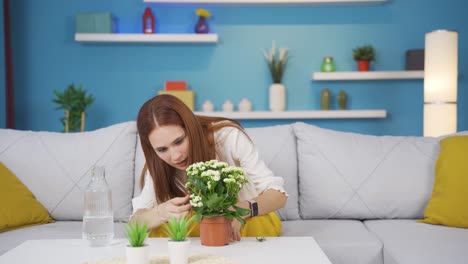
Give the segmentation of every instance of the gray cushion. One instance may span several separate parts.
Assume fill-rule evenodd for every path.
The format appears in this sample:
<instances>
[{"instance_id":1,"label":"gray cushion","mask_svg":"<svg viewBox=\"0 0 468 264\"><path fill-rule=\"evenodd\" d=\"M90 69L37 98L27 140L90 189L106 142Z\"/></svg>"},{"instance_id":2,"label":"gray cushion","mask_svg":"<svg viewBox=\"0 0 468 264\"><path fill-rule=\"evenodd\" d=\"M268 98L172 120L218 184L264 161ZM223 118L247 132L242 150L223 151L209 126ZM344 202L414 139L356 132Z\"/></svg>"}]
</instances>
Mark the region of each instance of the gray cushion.
<instances>
[{"instance_id":1,"label":"gray cushion","mask_svg":"<svg viewBox=\"0 0 468 264\"><path fill-rule=\"evenodd\" d=\"M260 157L272 171L275 176L281 176L284 180L285 184L284 187L289 196L285 207L277 211L279 217L283 220L294 220L299 219L298 198L297 156L296 141L292 125L279 125L260 128L251 128L245 129L257 147Z\"/></svg>"},{"instance_id":2,"label":"gray cushion","mask_svg":"<svg viewBox=\"0 0 468 264\"><path fill-rule=\"evenodd\" d=\"M294 128L298 142L299 191L301 195L299 202L301 216L307 219L328 218L373 219L384 218L421 218L428 200L431 196L434 177L434 165L438 155L439 147L438 139L434 138L391 136L374 136L342 132L325 129L302 123L295 123Z\"/></svg>"},{"instance_id":3,"label":"gray cushion","mask_svg":"<svg viewBox=\"0 0 468 264\"><path fill-rule=\"evenodd\" d=\"M454 264L464 264L468 263L468 229L456 228L419 223L414 220L369 220L365 222L366 227L378 237L384 244L384 259L386 264L412 264L416 263L433 264L447 263Z\"/></svg>"},{"instance_id":4,"label":"gray cushion","mask_svg":"<svg viewBox=\"0 0 468 264\"><path fill-rule=\"evenodd\" d=\"M55 223L34 226L6 232L0 234L0 255L2 255L6 252L16 247L27 240L42 239L82 239L82 221L59 221ZM123 223L117 222L114 225L114 238L124 238L124 228Z\"/></svg>"},{"instance_id":5,"label":"gray cushion","mask_svg":"<svg viewBox=\"0 0 468 264\"><path fill-rule=\"evenodd\" d=\"M361 221L349 220L304 220L300 221L283 221L282 236L313 236L314 238L333 264L379 264L383 263L382 248L382 243L377 239L375 235L369 232L365 227Z\"/></svg>"},{"instance_id":6,"label":"gray cushion","mask_svg":"<svg viewBox=\"0 0 468 264\"><path fill-rule=\"evenodd\" d=\"M136 132L135 122L127 122L88 132L78 133L70 133L40 132L0 129L0 159L31 191L46 208L55 220L82 220L83 210L84 191L90 180L90 171L94 164L105 167L106 179L112 191L113 206L115 219L127 219L131 213L131 200L133 192L134 162L135 154Z\"/></svg>"}]
</instances>

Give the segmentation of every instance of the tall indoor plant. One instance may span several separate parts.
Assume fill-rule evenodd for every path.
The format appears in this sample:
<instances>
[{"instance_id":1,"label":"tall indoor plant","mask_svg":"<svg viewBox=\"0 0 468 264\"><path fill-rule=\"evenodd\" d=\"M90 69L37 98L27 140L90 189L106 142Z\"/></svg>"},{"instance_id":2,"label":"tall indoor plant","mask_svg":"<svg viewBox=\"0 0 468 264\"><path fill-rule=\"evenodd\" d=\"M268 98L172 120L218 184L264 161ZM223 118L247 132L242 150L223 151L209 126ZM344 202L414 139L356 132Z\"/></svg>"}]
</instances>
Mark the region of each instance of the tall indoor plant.
<instances>
[{"instance_id":1,"label":"tall indoor plant","mask_svg":"<svg viewBox=\"0 0 468 264\"><path fill-rule=\"evenodd\" d=\"M353 56L354 60L356 60L358 64L358 70L361 71L369 71L370 67L370 62L375 60L375 48L371 45L364 45L353 49Z\"/></svg>"},{"instance_id":2,"label":"tall indoor plant","mask_svg":"<svg viewBox=\"0 0 468 264\"><path fill-rule=\"evenodd\" d=\"M244 176L244 172L241 168L230 166L226 163L215 160L211 160L206 162L200 162L190 165L186 170L188 178L186 186L190 194L190 203L195 213L195 219L200 222L200 232L201 244L209 246L221 246L229 244L230 238L230 220L235 218L245 225L245 220L241 217L248 215L251 210L241 208L236 206L238 199L238 193L247 180Z\"/></svg>"},{"instance_id":3,"label":"tall indoor plant","mask_svg":"<svg viewBox=\"0 0 468 264\"><path fill-rule=\"evenodd\" d=\"M273 83L269 89L269 106L271 111L284 111L286 107L285 85L282 82L283 77L286 67L288 59L288 49L284 48L280 48L278 53L275 46L275 42L273 40L272 48L267 52L262 48L262 52L264 56L267 61L270 73Z\"/></svg>"},{"instance_id":4,"label":"tall indoor plant","mask_svg":"<svg viewBox=\"0 0 468 264\"><path fill-rule=\"evenodd\" d=\"M86 95L87 91L82 89L82 85L75 87L74 84L71 84L62 92L54 90L55 97L52 101L59 105L55 108L65 110L65 116L60 119L64 127L64 132L76 132L80 131L83 132L85 127L85 112L88 107L94 102L95 98L91 95Z\"/></svg>"}]
</instances>

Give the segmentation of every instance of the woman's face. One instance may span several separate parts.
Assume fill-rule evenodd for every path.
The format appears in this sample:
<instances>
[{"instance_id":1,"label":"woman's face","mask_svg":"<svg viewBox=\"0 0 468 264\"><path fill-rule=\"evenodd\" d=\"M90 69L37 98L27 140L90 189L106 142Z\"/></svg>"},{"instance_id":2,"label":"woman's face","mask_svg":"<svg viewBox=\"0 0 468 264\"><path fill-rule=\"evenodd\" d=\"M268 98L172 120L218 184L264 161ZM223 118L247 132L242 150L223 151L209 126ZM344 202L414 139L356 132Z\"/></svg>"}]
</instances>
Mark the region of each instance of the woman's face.
<instances>
[{"instance_id":1,"label":"woman's face","mask_svg":"<svg viewBox=\"0 0 468 264\"><path fill-rule=\"evenodd\" d=\"M189 141L184 130L181 126L177 125L168 125L155 128L149 135L149 140L153 148L156 153L163 161L172 166L176 168L181 170L185 170L188 166L187 161L187 155L189 147Z\"/></svg>"}]
</instances>

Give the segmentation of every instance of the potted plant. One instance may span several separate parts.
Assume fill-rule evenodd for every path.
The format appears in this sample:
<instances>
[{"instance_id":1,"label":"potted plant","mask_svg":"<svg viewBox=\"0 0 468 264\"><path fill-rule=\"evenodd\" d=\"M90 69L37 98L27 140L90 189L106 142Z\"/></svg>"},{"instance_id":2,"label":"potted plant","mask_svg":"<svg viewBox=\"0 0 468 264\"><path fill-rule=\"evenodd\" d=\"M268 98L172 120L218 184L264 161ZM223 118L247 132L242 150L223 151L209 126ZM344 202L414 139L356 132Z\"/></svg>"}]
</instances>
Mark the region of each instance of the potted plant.
<instances>
[{"instance_id":1,"label":"potted plant","mask_svg":"<svg viewBox=\"0 0 468 264\"><path fill-rule=\"evenodd\" d=\"M87 96L86 94L86 90L83 90L81 85L76 89L73 83L67 87L63 93L56 90L54 92L56 98L51 101L59 105L55 109L61 109L65 110L65 116L60 119L64 127L64 132L67 133L70 131L73 132L84 131L85 123L85 112L88 107L94 102L95 98L91 95Z\"/></svg>"},{"instance_id":2,"label":"potted plant","mask_svg":"<svg viewBox=\"0 0 468 264\"><path fill-rule=\"evenodd\" d=\"M375 60L375 50L373 46L371 45L364 45L353 49L353 57L358 63L358 70L361 71L369 71L370 67L370 62Z\"/></svg>"},{"instance_id":3,"label":"potted plant","mask_svg":"<svg viewBox=\"0 0 468 264\"><path fill-rule=\"evenodd\" d=\"M168 245L169 259L171 264L188 264L188 257L190 242L187 238L194 226L190 227L193 221L193 217L182 216L178 221L175 217L169 218L168 222L164 225L164 229L167 235L171 239L168 241Z\"/></svg>"},{"instance_id":4,"label":"potted plant","mask_svg":"<svg viewBox=\"0 0 468 264\"><path fill-rule=\"evenodd\" d=\"M126 250L127 264L145 264L149 263L149 245L144 243L149 234L148 226L146 224L142 224L137 221L133 222L135 223L130 222L125 225L125 235L128 240L129 244L126 246Z\"/></svg>"},{"instance_id":5,"label":"potted plant","mask_svg":"<svg viewBox=\"0 0 468 264\"><path fill-rule=\"evenodd\" d=\"M202 245L211 246L223 246L229 244L230 238L230 220L236 218L244 226L245 220L241 217L249 214L251 210L241 208L236 206L238 193L247 180L244 176L244 172L241 168L230 166L226 163L215 160L211 160L206 162L200 162L190 165L186 170L188 177L186 187L190 195L190 203L195 214L195 220L200 222L200 237Z\"/></svg>"},{"instance_id":6,"label":"potted plant","mask_svg":"<svg viewBox=\"0 0 468 264\"><path fill-rule=\"evenodd\" d=\"M278 53L276 49L274 40L272 46L268 53L262 48L262 52L264 56L267 61L270 73L273 83L270 87L269 92L269 106L271 111L285 111L285 87L282 83L283 76L285 71L288 59L288 48L280 48Z\"/></svg>"},{"instance_id":7,"label":"potted plant","mask_svg":"<svg viewBox=\"0 0 468 264\"><path fill-rule=\"evenodd\" d=\"M199 34L207 34L209 31L209 26L207 23L206 19L211 17L211 13L208 10L200 8L201 9L197 9L195 12L198 17L197 24L196 22L195 28L195 32Z\"/></svg>"}]
</instances>

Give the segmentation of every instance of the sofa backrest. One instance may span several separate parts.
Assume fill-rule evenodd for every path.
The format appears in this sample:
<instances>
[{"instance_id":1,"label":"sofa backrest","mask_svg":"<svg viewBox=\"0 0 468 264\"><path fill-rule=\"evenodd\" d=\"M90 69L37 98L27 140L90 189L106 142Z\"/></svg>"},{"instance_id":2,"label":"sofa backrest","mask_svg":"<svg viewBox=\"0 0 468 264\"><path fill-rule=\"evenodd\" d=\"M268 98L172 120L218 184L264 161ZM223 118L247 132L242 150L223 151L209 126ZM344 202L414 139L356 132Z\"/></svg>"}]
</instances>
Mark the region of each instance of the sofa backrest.
<instances>
[{"instance_id":1,"label":"sofa backrest","mask_svg":"<svg viewBox=\"0 0 468 264\"><path fill-rule=\"evenodd\" d=\"M280 125L276 126L271 126L260 128L251 128L245 129L255 144L259 153L260 158L265 161L266 165L271 169L275 176L283 176L285 189L288 194L288 199L285 207L276 211L282 220L295 220L300 219L299 212L299 204L298 199L299 195L298 190L298 178L297 173L298 169L297 164L297 154L296 139L292 125Z\"/></svg>"},{"instance_id":2,"label":"sofa backrest","mask_svg":"<svg viewBox=\"0 0 468 264\"><path fill-rule=\"evenodd\" d=\"M399 218L422 218L424 210L431 195L434 177L434 167L439 151L439 140L435 138L392 136L374 136L342 132L325 129L302 123L295 123L294 128L297 137L299 177L300 211L302 218L307 219L341 218L364 219Z\"/></svg>"},{"instance_id":3,"label":"sofa backrest","mask_svg":"<svg viewBox=\"0 0 468 264\"><path fill-rule=\"evenodd\" d=\"M131 212L131 199L133 194L134 178L134 165L136 138L136 129L135 122L126 122L93 131L80 133L65 133L24 131L5 129L0 129L0 161L6 165L31 191L35 196L47 209L53 218L57 220L82 220L84 199L84 191L90 180L90 170L94 165L105 166L106 179L112 191L112 197L115 220L127 220Z\"/></svg>"}]
</instances>

